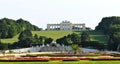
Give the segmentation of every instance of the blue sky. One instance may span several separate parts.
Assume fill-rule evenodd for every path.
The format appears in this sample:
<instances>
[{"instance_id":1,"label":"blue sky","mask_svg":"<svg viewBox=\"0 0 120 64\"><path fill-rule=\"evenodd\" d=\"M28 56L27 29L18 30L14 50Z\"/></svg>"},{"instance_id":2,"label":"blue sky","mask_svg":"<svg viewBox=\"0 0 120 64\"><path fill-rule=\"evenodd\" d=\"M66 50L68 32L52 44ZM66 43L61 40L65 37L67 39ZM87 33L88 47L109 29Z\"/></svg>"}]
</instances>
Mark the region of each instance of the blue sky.
<instances>
[{"instance_id":1,"label":"blue sky","mask_svg":"<svg viewBox=\"0 0 120 64\"><path fill-rule=\"evenodd\" d=\"M46 24L51 23L59 23L63 21L64 20L68 20L72 22L73 23L86 23L86 26L90 27L94 29L98 24L101 20L102 18L108 16L106 17L111 16L120 16L120 0L0 0L0 18L4 18L5 17L13 19L17 20L16 19L22 18L29 21L33 24L38 26L42 28L46 28Z\"/></svg>"}]
</instances>

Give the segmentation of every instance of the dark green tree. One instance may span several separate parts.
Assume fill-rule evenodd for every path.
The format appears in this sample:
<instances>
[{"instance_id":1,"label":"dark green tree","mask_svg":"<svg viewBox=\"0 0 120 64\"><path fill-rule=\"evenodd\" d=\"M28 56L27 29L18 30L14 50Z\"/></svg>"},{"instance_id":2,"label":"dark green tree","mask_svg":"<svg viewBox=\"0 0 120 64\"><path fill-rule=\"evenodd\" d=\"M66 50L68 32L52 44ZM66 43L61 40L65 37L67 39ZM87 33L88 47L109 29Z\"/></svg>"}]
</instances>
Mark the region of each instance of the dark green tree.
<instances>
[{"instance_id":1,"label":"dark green tree","mask_svg":"<svg viewBox=\"0 0 120 64\"><path fill-rule=\"evenodd\" d=\"M7 50L8 48L8 44L0 42L0 50Z\"/></svg>"},{"instance_id":2,"label":"dark green tree","mask_svg":"<svg viewBox=\"0 0 120 64\"><path fill-rule=\"evenodd\" d=\"M23 40L25 40L27 38L32 38L32 34L30 30L23 30L25 31L21 32L18 38L20 41Z\"/></svg>"},{"instance_id":3,"label":"dark green tree","mask_svg":"<svg viewBox=\"0 0 120 64\"><path fill-rule=\"evenodd\" d=\"M114 16L110 17L107 17L103 18L99 24L95 29L95 30L104 32L107 36L108 34L109 39L108 44L108 49L110 50L114 50L115 51L119 49L119 44L120 40L118 39L120 39L119 35L120 37L119 31L120 33L120 17Z\"/></svg>"},{"instance_id":4,"label":"dark green tree","mask_svg":"<svg viewBox=\"0 0 120 64\"><path fill-rule=\"evenodd\" d=\"M87 32L83 32L81 35L81 42L83 42L90 41L90 37L88 33Z\"/></svg>"},{"instance_id":5,"label":"dark green tree","mask_svg":"<svg viewBox=\"0 0 120 64\"><path fill-rule=\"evenodd\" d=\"M115 50L120 51L120 32L115 32L113 35L114 44L112 45L116 48L113 50L117 51Z\"/></svg>"},{"instance_id":6,"label":"dark green tree","mask_svg":"<svg viewBox=\"0 0 120 64\"><path fill-rule=\"evenodd\" d=\"M45 41L46 37L42 36L40 36L39 39L39 43L37 44L42 45L46 42Z\"/></svg>"},{"instance_id":7,"label":"dark green tree","mask_svg":"<svg viewBox=\"0 0 120 64\"><path fill-rule=\"evenodd\" d=\"M108 35L112 33L110 32L120 31L119 26L120 28L119 24L120 26L120 17L113 16L111 17L104 17L98 25L99 26L96 26L95 30L104 32L104 33ZM115 30L115 28L116 28L116 29Z\"/></svg>"},{"instance_id":8,"label":"dark green tree","mask_svg":"<svg viewBox=\"0 0 120 64\"><path fill-rule=\"evenodd\" d=\"M34 37L34 45L39 45L39 38L37 34L35 34Z\"/></svg>"},{"instance_id":9,"label":"dark green tree","mask_svg":"<svg viewBox=\"0 0 120 64\"><path fill-rule=\"evenodd\" d=\"M114 43L115 43L112 38L109 38L108 46L108 50L114 50L115 48L114 47Z\"/></svg>"},{"instance_id":10,"label":"dark green tree","mask_svg":"<svg viewBox=\"0 0 120 64\"><path fill-rule=\"evenodd\" d=\"M43 29L36 27L38 26L33 25L27 21L22 19L15 20L6 18L2 18L1 20L0 18L0 29L1 37L2 39L7 38L11 38L16 35L27 29L31 30L32 31L38 31Z\"/></svg>"},{"instance_id":11,"label":"dark green tree","mask_svg":"<svg viewBox=\"0 0 120 64\"><path fill-rule=\"evenodd\" d=\"M45 43L45 45L48 44L52 43L53 39L51 38L46 38L45 41L44 45Z\"/></svg>"},{"instance_id":12,"label":"dark green tree","mask_svg":"<svg viewBox=\"0 0 120 64\"><path fill-rule=\"evenodd\" d=\"M61 45L64 45L62 44L66 45L79 44L80 46L81 39L79 34L71 33L73 34L70 34L61 38L57 39L56 42Z\"/></svg>"},{"instance_id":13,"label":"dark green tree","mask_svg":"<svg viewBox=\"0 0 120 64\"><path fill-rule=\"evenodd\" d=\"M81 52L83 50L81 50L79 45L77 44L72 44L71 47L73 48L75 55L77 52Z\"/></svg>"}]
</instances>

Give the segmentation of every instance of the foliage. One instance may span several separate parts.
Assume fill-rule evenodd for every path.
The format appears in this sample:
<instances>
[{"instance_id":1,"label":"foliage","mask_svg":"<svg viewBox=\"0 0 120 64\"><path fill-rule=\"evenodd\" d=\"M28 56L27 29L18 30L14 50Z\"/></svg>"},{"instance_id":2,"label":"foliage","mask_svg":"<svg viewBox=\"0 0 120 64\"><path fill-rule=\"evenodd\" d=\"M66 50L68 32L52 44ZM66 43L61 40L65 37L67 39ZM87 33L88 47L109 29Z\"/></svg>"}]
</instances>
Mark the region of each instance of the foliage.
<instances>
[{"instance_id":1,"label":"foliage","mask_svg":"<svg viewBox=\"0 0 120 64\"><path fill-rule=\"evenodd\" d=\"M63 44L66 45L76 44L80 44L81 40L80 41L80 36L77 34L74 33L70 34L61 38L57 39L56 42L61 45Z\"/></svg>"},{"instance_id":2,"label":"foliage","mask_svg":"<svg viewBox=\"0 0 120 64\"><path fill-rule=\"evenodd\" d=\"M86 41L90 41L90 37L88 33L87 32L83 32L81 35L81 40L82 42Z\"/></svg>"},{"instance_id":3,"label":"foliage","mask_svg":"<svg viewBox=\"0 0 120 64\"><path fill-rule=\"evenodd\" d=\"M19 41L12 44L12 45L14 48L21 47L19 48L28 47L32 46L33 40L32 34L30 30L26 29L27 30L22 31L19 36L19 38L18 36Z\"/></svg>"},{"instance_id":4,"label":"foliage","mask_svg":"<svg viewBox=\"0 0 120 64\"><path fill-rule=\"evenodd\" d=\"M46 38L45 41L46 42L43 44L47 45L45 44L49 44L54 40L52 38Z\"/></svg>"},{"instance_id":5,"label":"foliage","mask_svg":"<svg viewBox=\"0 0 120 64\"><path fill-rule=\"evenodd\" d=\"M42 29L37 27L38 26L33 25L27 21L20 18L21 19L16 20L16 24L17 22L22 30L28 29L32 31L38 31Z\"/></svg>"},{"instance_id":6,"label":"foliage","mask_svg":"<svg viewBox=\"0 0 120 64\"><path fill-rule=\"evenodd\" d=\"M2 39L7 38L11 38L16 35L23 31L23 30L27 29L35 31L41 30L41 29L34 25L33 25L27 21L22 19L15 20L6 18L2 18L4 19L0 19L0 25L1 29L0 30L1 36L0 36Z\"/></svg>"},{"instance_id":7,"label":"foliage","mask_svg":"<svg viewBox=\"0 0 120 64\"><path fill-rule=\"evenodd\" d=\"M74 44L84 47L89 47L101 50L104 50L104 43L102 43L98 41L91 41L90 38L89 34L86 32L84 32L80 34L74 34L76 33L70 34L69 35L62 37L64 38L57 39L56 42L61 45L69 45L73 46Z\"/></svg>"},{"instance_id":8,"label":"foliage","mask_svg":"<svg viewBox=\"0 0 120 64\"><path fill-rule=\"evenodd\" d=\"M8 49L8 44L4 43L1 43L0 41L0 50L4 50Z\"/></svg>"},{"instance_id":9,"label":"foliage","mask_svg":"<svg viewBox=\"0 0 120 64\"><path fill-rule=\"evenodd\" d=\"M44 36L40 36L39 39L39 45L43 45L45 42L46 37Z\"/></svg>"},{"instance_id":10,"label":"foliage","mask_svg":"<svg viewBox=\"0 0 120 64\"><path fill-rule=\"evenodd\" d=\"M83 32L79 32L67 31L32 31L33 37L36 33L38 36L44 36L48 38L51 38L55 41L58 39L68 35L69 34L75 33L76 34L80 34ZM104 35L102 32L96 31L87 31L88 35L89 34L91 42L92 41L98 41L102 43L105 43L105 45L108 41L108 36ZM12 38L2 39L0 40L4 43L11 43L19 41L18 40L18 38L19 34L15 36Z\"/></svg>"},{"instance_id":11,"label":"foliage","mask_svg":"<svg viewBox=\"0 0 120 64\"><path fill-rule=\"evenodd\" d=\"M110 35L110 38L108 44L109 49L108 47L109 50L117 51L118 50L119 52L119 49L118 49L120 46L119 47L120 43L120 32L115 32L114 34Z\"/></svg>"},{"instance_id":12,"label":"foliage","mask_svg":"<svg viewBox=\"0 0 120 64\"><path fill-rule=\"evenodd\" d=\"M117 30L119 28L119 25L120 25L120 17L115 17L114 15L113 17L104 17L101 21L98 26L96 26L95 30L103 31L105 34L111 34L111 31L114 32L114 30L120 31L119 30ZM112 28L113 30L111 30ZM114 28L114 29L113 28Z\"/></svg>"},{"instance_id":13,"label":"foliage","mask_svg":"<svg viewBox=\"0 0 120 64\"><path fill-rule=\"evenodd\" d=\"M71 46L73 49L75 53L76 55L76 53L81 51L79 45L75 44L72 44Z\"/></svg>"},{"instance_id":14,"label":"foliage","mask_svg":"<svg viewBox=\"0 0 120 64\"><path fill-rule=\"evenodd\" d=\"M32 34L30 30L27 29L27 30L22 31L19 36L18 39L21 40L25 40L27 38L32 38Z\"/></svg>"},{"instance_id":15,"label":"foliage","mask_svg":"<svg viewBox=\"0 0 120 64\"><path fill-rule=\"evenodd\" d=\"M28 30L23 30L25 31L21 32L18 38L20 40L18 42L14 42L10 47L11 48L22 48L34 46L37 46L45 44L46 46L46 44L50 44L53 40L52 38L48 38L43 36L38 36L36 33L33 37L32 35L32 32L31 31L27 29Z\"/></svg>"},{"instance_id":16,"label":"foliage","mask_svg":"<svg viewBox=\"0 0 120 64\"><path fill-rule=\"evenodd\" d=\"M109 50L115 50L113 51L119 50L120 46L119 47L120 43L118 42L120 42L119 38L120 39L119 35L120 37L120 17L116 17L114 16L112 17L106 17L102 19L102 20L96 28L95 30L101 31L108 35L109 36L108 49Z\"/></svg>"}]
</instances>

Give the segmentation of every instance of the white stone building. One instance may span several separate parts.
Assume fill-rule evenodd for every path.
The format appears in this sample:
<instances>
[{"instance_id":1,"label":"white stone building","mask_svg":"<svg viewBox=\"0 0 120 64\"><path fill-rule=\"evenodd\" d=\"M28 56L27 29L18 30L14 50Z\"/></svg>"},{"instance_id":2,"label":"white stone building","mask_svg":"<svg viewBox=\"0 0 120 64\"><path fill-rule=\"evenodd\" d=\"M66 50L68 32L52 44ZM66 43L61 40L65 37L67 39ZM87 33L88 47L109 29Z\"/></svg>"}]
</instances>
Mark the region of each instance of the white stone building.
<instances>
[{"instance_id":1,"label":"white stone building","mask_svg":"<svg viewBox=\"0 0 120 64\"><path fill-rule=\"evenodd\" d=\"M47 24L47 30L67 30L80 31L85 31L86 29L86 27L84 23L82 24L74 24L69 21L64 21L59 24Z\"/></svg>"}]
</instances>

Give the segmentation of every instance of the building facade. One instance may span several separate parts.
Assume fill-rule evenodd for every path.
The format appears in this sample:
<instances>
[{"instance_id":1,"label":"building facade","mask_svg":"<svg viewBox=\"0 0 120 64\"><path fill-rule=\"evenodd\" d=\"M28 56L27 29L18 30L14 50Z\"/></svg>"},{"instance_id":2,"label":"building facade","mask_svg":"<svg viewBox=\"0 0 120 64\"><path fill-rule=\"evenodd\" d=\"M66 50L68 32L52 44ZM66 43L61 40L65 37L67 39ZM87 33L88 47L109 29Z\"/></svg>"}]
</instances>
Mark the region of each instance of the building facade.
<instances>
[{"instance_id":1,"label":"building facade","mask_svg":"<svg viewBox=\"0 0 120 64\"><path fill-rule=\"evenodd\" d=\"M69 21L63 21L59 24L47 24L47 30L67 30L80 31L85 31L86 29L86 27L84 23L82 24L74 24Z\"/></svg>"}]
</instances>

